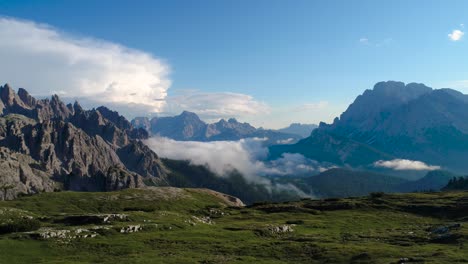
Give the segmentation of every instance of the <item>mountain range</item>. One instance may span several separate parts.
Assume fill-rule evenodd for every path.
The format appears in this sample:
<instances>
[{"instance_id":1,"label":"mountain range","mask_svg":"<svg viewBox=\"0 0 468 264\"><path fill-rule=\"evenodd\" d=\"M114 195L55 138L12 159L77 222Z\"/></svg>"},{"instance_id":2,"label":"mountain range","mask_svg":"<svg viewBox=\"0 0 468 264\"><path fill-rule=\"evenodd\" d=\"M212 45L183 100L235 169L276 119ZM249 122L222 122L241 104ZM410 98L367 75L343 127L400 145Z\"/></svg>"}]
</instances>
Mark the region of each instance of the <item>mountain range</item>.
<instances>
[{"instance_id":1,"label":"mountain range","mask_svg":"<svg viewBox=\"0 0 468 264\"><path fill-rule=\"evenodd\" d=\"M0 176L0 199L13 199L20 195L63 190L86 191L109 191L150 186L163 186L209 188L237 196L247 203L263 200L295 199L299 196L288 191L271 190L269 186L248 182L236 169L221 177L204 166L195 166L186 161L162 159L141 141L155 134L181 140L232 140L248 137L269 137L272 143L289 139L298 140L300 136L259 128L231 119L207 125L195 113L185 112L178 116L148 119L137 118L130 122L116 112L102 106L91 110L84 110L78 102L65 105L56 94L49 99L36 99L20 87L16 93L8 84L0 87ZM324 197L335 196L362 195L374 191L407 192L442 188L454 174L437 170L416 181L403 176L399 178L371 171L375 162L382 160L405 159L417 160L440 166L451 171L461 172L468 167L464 162L468 157L468 97L451 89L434 90L421 84L404 84L400 82L382 82L358 97L340 117L331 124L321 123L308 137L290 145L276 145L270 147L270 158L279 157L283 153L299 153L314 160L328 162L347 169L332 169L315 176L298 179L275 179L272 184L293 184L307 193L314 193ZM305 126L292 124L291 129Z\"/></svg>"},{"instance_id":2,"label":"mountain range","mask_svg":"<svg viewBox=\"0 0 468 264\"><path fill-rule=\"evenodd\" d=\"M270 158L280 157L282 153L299 153L314 160L331 162L339 166L345 166L369 168L377 161L381 160L404 159L421 161L426 163L440 166L446 169L464 173L468 168L468 111L468 96L451 89L433 89L422 84L412 83L406 85L401 82L390 81L377 83L372 90L367 90L355 100L341 116L336 118L332 124L320 123L319 127L313 131L311 135L295 144L274 146L270 147Z\"/></svg>"},{"instance_id":3,"label":"mountain range","mask_svg":"<svg viewBox=\"0 0 468 264\"><path fill-rule=\"evenodd\" d=\"M148 139L149 133L144 128L135 128L126 118L103 106L85 111L78 102L66 105L56 94L49 99L35 99L24 88L19 88L17 93L7 84L0 87L0 171L0 200L10 200L22 195L64 190L81 191L111 191L129 188L143 188L149 186L166 186L208 188L235 195L249 203L260 200L275 200L277 196L290 197L286 192L278 193L272 192L262 185L247 182L239 173L234 170L223 177L212 172L204 166L195 166L186 161L178 161L161 158L140 140ZM181 118L191 118L195 116L190 113L184 113ZM246 130L252 130L248 124L240 124ZM235 120L229 120L228 124L238 124ZM163 119L163 124L171 119Z\"/></svg>"},{"instance_id":4,"label":"mountain range","mask_svg":"<svg viewBox=\"0 0 468 264\"><path fill-rule=\"evenodd\" d=\"M132 120L132 125L137 128L143 128L148 131L151 135L166 137L176 140L183 141L230 141L253 137L262 138L268 138L267 144L272 144L293 143L306 136L309 136L315 125L309 125L293 124L289 127L278 130L265 129L261 128L256 128L248 123L244 123L238 122L234 117L227 120L223 119L217 122L209 124L201 120L195 113L187 111L183 111L180 115L167 117L154 117L150 119L146 117L137 117Z\"/></svg>"}]
</instances>

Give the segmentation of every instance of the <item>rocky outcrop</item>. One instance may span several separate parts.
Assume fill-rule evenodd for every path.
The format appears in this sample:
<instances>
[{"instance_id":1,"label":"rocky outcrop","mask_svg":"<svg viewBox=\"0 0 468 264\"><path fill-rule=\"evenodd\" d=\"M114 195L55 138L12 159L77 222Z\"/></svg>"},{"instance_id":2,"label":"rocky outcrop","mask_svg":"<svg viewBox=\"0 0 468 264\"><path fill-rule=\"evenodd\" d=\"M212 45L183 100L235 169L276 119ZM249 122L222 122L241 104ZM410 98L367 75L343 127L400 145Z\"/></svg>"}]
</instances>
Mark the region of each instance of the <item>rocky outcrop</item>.
<instances>
[{"instance_id":1,"label":"rocky outcrop","mask_svg":"<svg viewBox=\"0 0 468 264\"><path fill-rule=\"evenodd\" d=\"M136 129L121 115L104 107L85 111L78 103L66 105L55 95L50 99L39 100L29 95L27 91L20 88L17 95L9 85L0 86L0 168L4 168L4 172L0 177L0 199L12 199L22 193L26 194L63 189L79 191L108 191L145 186L144 181L148 181L155 185L164 181L167 171L155 153L138 140L148 138L148 133L142 129Z\"/></svg>"},{"instance_id":2,"label":"rocky outcrop","mask_svg":"<svg viewBox=\"0 0 468 264\"><path fill-rule=\"evenodd\" d=\"M117 154L124 164L126 168L137 173L147 179L151 181L154 185L159 185L165 182L165 177L168 173L168 171L163 164L156 154L150 148L141 142L139 141L132 144L130 144L117 150Z\"/></svg>"},{"instance_id":3,"label":"rocky outcrop","mask_svg":"<svg viewBox=\"0 0 468 264\"><path fill-rule=\"evenodd\" d=\"M0 169L1 173L0 180L0 200L8 200L16 198L19 194L29 194L41 192L50 192L61 188L60 184L53 180L52 179L46 169L42 167L40 163L29 156L16 152L4 147L0 147Z\"/></svg>"},{"instance_id":4,"label":"rocky outcrop","mask_svg":"<svg viewBox=\"0 0 468 264\"><path fill-rule=\"evenodd\" d=\"M13 113L16 114L20 114L36 120L40 122L52 119L60 119L64 120L70 117L73 113L71 109L69 108L55 95L49 100L49 99L38 100L29 95L29 93L24 89L20 88L17 95L8 83L3 86L0 86L0 98L2 102L0 105L0 113L4 115Z\"/></svg>"}]
</instances>

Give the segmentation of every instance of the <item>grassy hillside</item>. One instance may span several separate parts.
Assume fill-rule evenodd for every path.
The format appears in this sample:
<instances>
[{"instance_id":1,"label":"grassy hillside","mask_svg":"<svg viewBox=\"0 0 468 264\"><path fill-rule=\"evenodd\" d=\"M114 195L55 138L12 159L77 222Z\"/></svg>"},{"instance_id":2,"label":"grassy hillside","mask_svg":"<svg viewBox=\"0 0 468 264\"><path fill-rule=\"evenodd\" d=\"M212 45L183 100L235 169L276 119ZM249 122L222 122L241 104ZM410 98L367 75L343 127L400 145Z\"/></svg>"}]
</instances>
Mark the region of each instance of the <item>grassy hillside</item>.
<instances>
[{"instance_id":1,"label":"grassy hillside","mask_svg":"<svg viewBox=\"0 0 468 264\"><path fill-rule=\"evenodd\" d=\"M69 192L47 193L0 203L0 263L265 263L400 263L404 262L445 263L467 263L468 251L465 244L468 240L468 192L374 195L359 198L316 200L305 199L297 202L257 204L249 207L232 207L231 199L206 190L165 188L155 188L146 190L129 190L105 193L79 193ZM103 216L111 219L104 223ZM12 226L22 230L12 231ZM104 215L110 213L119 214L114 216Z\"/></svg>"}]
</instances>

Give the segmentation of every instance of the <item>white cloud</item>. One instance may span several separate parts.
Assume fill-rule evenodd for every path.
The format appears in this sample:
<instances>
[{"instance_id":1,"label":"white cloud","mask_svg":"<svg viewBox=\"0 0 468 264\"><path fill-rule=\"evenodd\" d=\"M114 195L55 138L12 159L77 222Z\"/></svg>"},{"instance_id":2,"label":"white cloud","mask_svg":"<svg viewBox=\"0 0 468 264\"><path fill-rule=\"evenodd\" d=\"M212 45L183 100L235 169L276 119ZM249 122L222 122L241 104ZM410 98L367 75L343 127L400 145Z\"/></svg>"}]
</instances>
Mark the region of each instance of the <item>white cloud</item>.
<instances>
[{"instance_id":1,"label":"white cloud","mask_svg":"<svg viewBox=\"0 0 468 264\"><path fill-rule=\"evenodd\" d=\"M403 159L393 159L395 160L383 161L385 160L380 160L374 163L375 168L376 167L387 168L395 170L437 170L441 168L440 166L436 166L425 164L424 162L411 160Z\"/></svg>"},{"instance_id":2,"label":"white cloud","mask_svg":"<svg viewBox=\"0 0 468 264\"><path fill-rule=\"evenodd\" d=\"M213 171L220 175L223 175L234 167L247 176L254 176L256 173L256 167L255 160L267 156L267 149L262 146L263 139L242 139L238 141L221 141L207 142L185 141L176 141L168 138L156 137L152 137L144 142L155 151L159 156L173 159L184 160L190 160L193 164L200 165L207 165Z\"/></svg>"},{"instance_id":3,"label":"white cloud","mask_svg":"<svg viewBox=\"0 0 468 264\"><path fill-rule=\"evenodd\" d=\"M154 99L164 99L171 82L168 78L169 68L166 63L145 52L127 48L117 44L94 39L72 36L66 34L46 25L9 18L0 18L0 34L3 38L0 42L0 56L2 60L0 67L0 79L17 86L24 87L29 90L32 94L42 96L56 92L66 97L78 97L87 98L94 101L121 104L139 104L152 111L159 111L165 103Z\"/></svg>"},{"instance_id":4,"label":"white cloud","mask_svg":"<svg viewBox=\"0 0 468 264\"><path fill-rule=\"evenodd\" d=\"M145 115L152 112L177 114L184 110L194 111L203 117L216 119L268 113L270 110L267 104L257 101L251 96L237 93L189 91L169 98L167 93L171 83L169 76L169 64L145 52L129 48L110 42L79 36L72 36L50 26L29 21L0 17L0 59L0 81L7 82L14 87L24 87L32 94L39 97L48 96L54 93L58 94L66 101L79 100L86 107L105 105L118 111L130 118L136 115Z\"/></svg>"},{"instance_id":5,"label":"white cloud","mask_svg":"<svg viewBox=\"0 0 468 264\"><path fill-rule=\"evenodd\" d=\"M449 39L451 39L453 41L457 41L461 40L462 36L463 38L464 33L463 31L456 29L457 30L453 30L452 33L448 34Z\"/></svg>"},{"instance_id":6,"label":"white cloud","mask_svg":"<svg viewBox=\"0 0 468 264\"><path fill-rule=\"evenodd\" d=\"M164 111L170 114L177 114L184 110L195 112L201 117L207 119L227 118L232 117L238 117L269 113L271 108L265 103L255 100L252 96L244 94L227 92L204 92L196 90L185 90L176 95L167 98L167 103L164 108Z\"/></svg>"}]
</instances>

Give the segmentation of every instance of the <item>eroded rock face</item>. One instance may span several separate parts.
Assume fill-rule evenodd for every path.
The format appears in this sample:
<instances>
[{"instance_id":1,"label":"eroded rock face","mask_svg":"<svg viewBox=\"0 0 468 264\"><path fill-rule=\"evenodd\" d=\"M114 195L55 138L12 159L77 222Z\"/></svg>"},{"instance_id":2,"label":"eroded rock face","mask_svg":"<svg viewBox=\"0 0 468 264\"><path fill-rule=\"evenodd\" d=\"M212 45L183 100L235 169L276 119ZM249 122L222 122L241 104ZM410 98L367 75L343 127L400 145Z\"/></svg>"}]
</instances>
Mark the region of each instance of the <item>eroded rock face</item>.
<instances>
[{"instance_id":1,"label":"eroded rock face","mask_svg":"<svg viewBox=\"0 0 468 264\"><path fill-rule=\"evenodd\" d=\"M4 147L0 147L0 169L1 173L0 180L0 200L8 200L16 198L20 194L31 194L41 192L50 192L57 188L61 188L59 184L51 179L50 174L42 167L40 163L31 158L30 156L12 151Z\"/></svg>"},{"instance_id":2,"label":"eroded rock face","mask_svg":"<svg viewBox=\"0 0 468 264\"><path fill-rule=\"evenodd\" d=\"M109 191L130 188L143 187L145 179L155 184L164 181L167 171L155 153L138 140L148 138L148 133L142 129L136 129L121 115L104 107L85 111L78 103L66 105L55 95L50 99L39 100L29 95L25 89L19 89L17 95L9 85L0 86L0 167L4 172L0 177L0 199L13 199L21 193L29 194L57 189L63 189L79 191Z\"/></svg>"}]
</instances>

